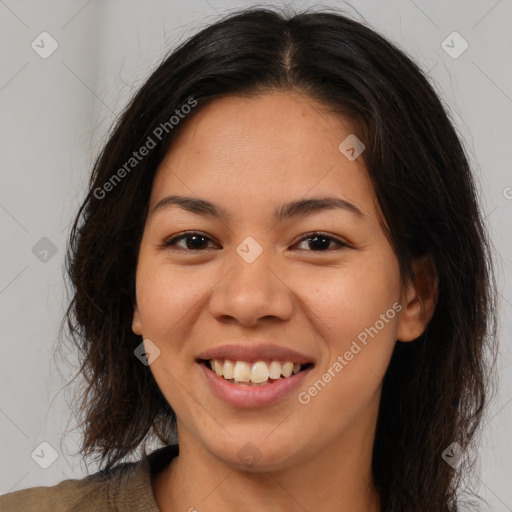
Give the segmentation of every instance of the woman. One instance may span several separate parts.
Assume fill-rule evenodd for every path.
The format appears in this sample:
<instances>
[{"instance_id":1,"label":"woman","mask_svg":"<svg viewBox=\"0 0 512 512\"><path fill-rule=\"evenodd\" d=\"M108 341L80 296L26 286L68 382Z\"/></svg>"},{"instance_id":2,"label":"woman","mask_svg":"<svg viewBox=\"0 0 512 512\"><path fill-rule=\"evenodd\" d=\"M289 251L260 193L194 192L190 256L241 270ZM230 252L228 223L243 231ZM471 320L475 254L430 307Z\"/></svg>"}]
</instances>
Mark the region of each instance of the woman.
<instances>
[{"instance_id":1,"label":"woman","mask_svg":"<svg viewBox=\"0 0 512 512\"><path fill-rule=\"evenodd\" d=\"M466 154L441 103L421 70L401 51L372 30L338 13L308 12L291 16L267 9L251 9L229 15L183 43L150 76L120 118L93 169L88 195L72 227L67 264L75 295L67 313L68 325L83 356L81 372L89 380L80 405L84 420L83 454L99 453L105 470L80 480L68 480L49 488L26 489L0 497L1 510L222 510L394 512L457 511L460 480L471 466L470 453L488 401L495 354L495 288L490 248ZM117 464L142 443L143 456L140 462ZM157 436L165 446L147 455L146 441Z\"/></svg>"}]
</instances>

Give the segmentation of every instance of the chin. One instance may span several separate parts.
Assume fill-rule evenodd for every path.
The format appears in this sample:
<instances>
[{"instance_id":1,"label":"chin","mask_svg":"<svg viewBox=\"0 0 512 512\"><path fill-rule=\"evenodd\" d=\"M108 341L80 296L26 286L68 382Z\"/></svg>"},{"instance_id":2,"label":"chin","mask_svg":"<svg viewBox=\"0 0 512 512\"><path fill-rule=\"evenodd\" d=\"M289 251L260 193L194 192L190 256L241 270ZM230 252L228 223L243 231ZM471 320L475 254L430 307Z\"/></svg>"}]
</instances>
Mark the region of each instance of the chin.
<instances>
[{"instance_id":1,"label":"chin","mask_svg":"<svg viewBox=\"0 0 512 512\"><path fill-rule=\"evenodd\" d=\"M227 465L234 469L258 473L259 472L277 471L293 465L297 462L298 452L297 436L292 435L288 432L287 436L279 436L266 432L252 435L248 432L246 426L244 432L236 436L231 437L227 434L221 442L212 441L210 437L206 443L212 454L223 461Z\"/></svg>"}]
</instances>

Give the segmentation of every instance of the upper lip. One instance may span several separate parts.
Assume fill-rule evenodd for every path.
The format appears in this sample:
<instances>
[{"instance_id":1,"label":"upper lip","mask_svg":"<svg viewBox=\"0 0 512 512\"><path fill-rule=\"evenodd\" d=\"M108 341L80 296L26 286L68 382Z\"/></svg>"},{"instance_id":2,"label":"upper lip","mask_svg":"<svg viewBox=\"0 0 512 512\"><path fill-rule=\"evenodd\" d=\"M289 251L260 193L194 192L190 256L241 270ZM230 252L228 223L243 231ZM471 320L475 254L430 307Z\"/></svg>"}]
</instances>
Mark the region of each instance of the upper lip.
<instances>
[{"instance_id":1,"label":"upper lip","mask_svg":"<svg viewBox=\"0 0 512 512\"><path fill-rule=\"evenodd\" d=\"M227 344L211 348L197 355L197 359L201 360L220 359L226 359L234 361L240 361L253 362L261 360L270 360L289 361L294 363L305 364L313 362L312 359L294 350L281 346L273 344Z\"/></svg>"}]
</instances>

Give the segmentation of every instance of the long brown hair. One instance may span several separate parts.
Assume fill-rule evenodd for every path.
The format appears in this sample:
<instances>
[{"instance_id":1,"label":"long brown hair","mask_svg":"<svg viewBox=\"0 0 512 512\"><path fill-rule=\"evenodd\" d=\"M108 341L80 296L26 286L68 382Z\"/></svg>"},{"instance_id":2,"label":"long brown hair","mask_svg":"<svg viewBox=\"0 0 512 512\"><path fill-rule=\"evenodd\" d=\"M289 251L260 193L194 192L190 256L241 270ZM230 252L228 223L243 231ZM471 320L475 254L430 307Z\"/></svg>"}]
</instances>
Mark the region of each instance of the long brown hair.
<instances>
[{"instance_id":1,"label":"long brown hair","mask_svg":"<svg viewBox=\"0 0 512 512\"><path fill-rule=\"evenodd\" d=\"M84 437L81 451L85 455L99 453L107 470L147 441L157 438L167 445L175 439L175 414L160 391L149 369L134 356L134 349L143 341L131 331L137 258L155 171L187 117L172 129L170 119L186 102L197 101L197 109L218 97L231 94L254 95L271 90L296 90L357 121L366 147L363 157L389 230L388 235L399 261L403 279L412 276L412 259L428 254L434 263L439 276L439 299L434 315L422 337L410 343L397 342L383 385L372 463L373 479L380 493L382 511L458 511L457 496L462 476L471 469L470 457L464 457L458 466L446 463L441 454L455 442L468 453L475 442L492 391L496 352L496 290L491 250L477 198L477 190L464 148L447 113L424 73L405 53L369 28L339 12L305 12L288 15L274 9L255 8L232 13L200 31L169 54L151 75L120 116L94 166L87 195L77 215L69 239L66 267L72 287L72 299L66 312L67 326L81 356L79 372L86 380L78 409L83 419ZM155 143L144 158L127 168L133 154L150 139ZM156 137L155 128L164 125L169 128Z\"/></svg>"}]
</instances>

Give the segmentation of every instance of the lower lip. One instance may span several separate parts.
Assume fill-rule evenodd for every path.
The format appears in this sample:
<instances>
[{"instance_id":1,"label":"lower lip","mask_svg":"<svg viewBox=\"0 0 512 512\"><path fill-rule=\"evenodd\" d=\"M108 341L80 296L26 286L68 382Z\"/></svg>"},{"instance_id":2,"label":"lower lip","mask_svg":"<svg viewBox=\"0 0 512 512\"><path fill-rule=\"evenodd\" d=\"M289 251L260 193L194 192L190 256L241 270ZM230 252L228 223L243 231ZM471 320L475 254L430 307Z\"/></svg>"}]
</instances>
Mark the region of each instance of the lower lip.
<instances>
[{"instance_id":1,"label":"lower lip","mask_svg":"<svg viewBox=\"0 0 512 512\"><path fill-rule=\"evenodd\" d=\"M313 367L312 366L296 374L289 377L280 379L264 386L260 386L240 385L231 383L219 376L211 370L203 363L198 363L204 375L218 397L235 407L244 408L252 408L269 406L277 403L293 393Z\"/></svg>"}]
</instances>

